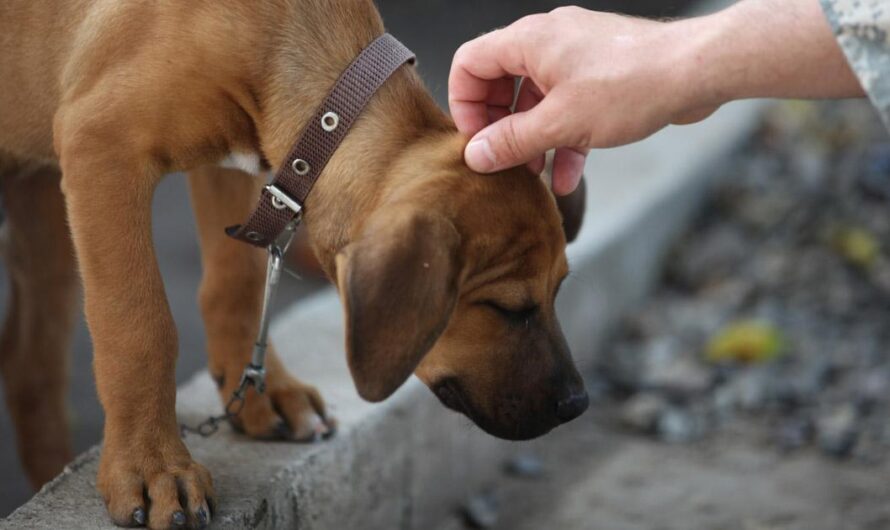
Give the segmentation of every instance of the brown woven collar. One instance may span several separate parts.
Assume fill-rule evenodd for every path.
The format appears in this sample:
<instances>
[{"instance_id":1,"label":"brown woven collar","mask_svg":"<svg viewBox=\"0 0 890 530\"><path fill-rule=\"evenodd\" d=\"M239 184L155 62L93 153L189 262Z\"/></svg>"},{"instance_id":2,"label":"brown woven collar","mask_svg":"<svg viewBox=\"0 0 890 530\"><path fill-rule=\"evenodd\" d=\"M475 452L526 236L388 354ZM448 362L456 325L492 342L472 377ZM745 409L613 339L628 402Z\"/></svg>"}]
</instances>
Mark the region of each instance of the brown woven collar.
<instances>
[{"instance_id":1,"label":"brown woven collar","mask_svg":"<svg viewBox=\"0 0 890 530\"><path fill-rule=\"evenodd\" d=\"M354 122L383 83L403 64L414 62L414 54L390 34L384 34L375 40L347 67L300 136L271 183L263 189L260 200L255 210L244 224L228 228L227 233L232 237L258 247L271 246L291 223L299 220L307 197L316 181Z\"/></svg>"}]
</instances>

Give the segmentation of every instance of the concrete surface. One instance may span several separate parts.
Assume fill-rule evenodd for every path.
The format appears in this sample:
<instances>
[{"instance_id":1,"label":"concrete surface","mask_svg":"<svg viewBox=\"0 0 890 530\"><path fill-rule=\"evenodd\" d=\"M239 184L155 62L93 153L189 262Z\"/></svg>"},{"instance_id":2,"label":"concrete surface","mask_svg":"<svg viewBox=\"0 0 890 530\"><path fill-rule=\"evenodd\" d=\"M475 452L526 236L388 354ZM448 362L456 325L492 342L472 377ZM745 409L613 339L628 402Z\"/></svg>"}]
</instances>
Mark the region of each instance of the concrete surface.
<instances>
[{"instance_id":1,"label":"concrete surface","mask_svg":"<svg viewBox=\"0 0 890 530\"><path fill-rule=\"evenodd\" d=\"M504 25L525 14L550 10L560 5L575 4L594 9L614 10L637 15L661 16L677 14L694 0L488 0L481 2L466 0L379 0L379 4L388 28L414 50L420 59L420 70L437 99L443 104L446 100L447 75L453 51L463 42L484 31ZM200 278L200 263L185 180L182 175L175 175L162 182L155 199L155 231L159 260L173 314L179 328L180 354L176 379L181 383L205 365L205 339L194 295ZM103 417L95 392L92 371L92 348L85 325L81 321L72 346L69 400L72 416L72 440L76 452L85 451L100 440ZM0 407L0 518L30 498L32 493L19 466L10 419L4 407ZM319 287L318 283L309 285L284 278L285 290L278 300L283 307ZM7 290L5 282L0 282L0 302L7 299ZM0 263L0 278L4 275Z\"/></svg>"},{"instance_id":2,"label":"concrete surface","mask_svg":"<svg viewBox=\"0 0 890 530\"><path fill-rule=\"evenodd\" d=\"M310 446L253 442L227 431L207 440L190 437L187 441L195 457L213 471L220 498L217 527L295 527L303 529L354 528L426 528L447 516L464 496L497 476L501 459L525 445L494 440L471 425L469 421L442 408L426 389L414 379L384 404L370 405L358 399L345 366L340 306L333 292L325 291L281 316L273 326L273 336L287 364L301 377L318 385L342 423L339 435L329 442ZM725 107L707 122L691 127L669 129L642 143L592 155L589 166L589 215L576 244L569 251L573 274L559 299L559 310L568 340L582 369L593 361L595 347L612 323L646 294L667 244L684 226L707 182L708 170L754 125L761 102L744 102ZM0 524L0 528L109 528L101 501L93 487L97 453L90 452L28 503ZM203 371L180 389L178 410L185 421L196 421L220 408L209 376Z\"/></svg>"}]
</instances>

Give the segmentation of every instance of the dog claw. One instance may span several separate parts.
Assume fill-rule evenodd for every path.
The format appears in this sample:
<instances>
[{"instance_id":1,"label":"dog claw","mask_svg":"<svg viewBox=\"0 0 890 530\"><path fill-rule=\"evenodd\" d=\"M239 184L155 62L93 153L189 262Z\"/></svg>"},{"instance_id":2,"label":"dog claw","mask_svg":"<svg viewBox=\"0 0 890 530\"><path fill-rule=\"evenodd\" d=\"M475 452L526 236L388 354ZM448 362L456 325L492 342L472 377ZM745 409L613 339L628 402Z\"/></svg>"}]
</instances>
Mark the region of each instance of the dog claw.
<instances>
[{"instance_id":1,"label":"dog claw","mask_svg":"<svg viewBox=\"0 0 890 530\"><path fill-rule=\"evenodd\" d=\"M274 434L276 438L288 440L287 439L291 438L291 429L285 421L281 421L277 423L274 429Z\"/></svg>"},{"instance_id":2,"label":"dog claw","mask_svg":"<svg viewBox=\"0 0 890 530\"><path fill-rule=\"evenodd\" d=\"M146 513L144 509L140 507L141 508L137 508L133 511L132 518L133 522L138 526L144 526L146 522Z\"/></svg>"},{"instance_id":3,"label":"dog claw","mask_svg":"<svg viewBox=\"0 0 890 530\"><path fill-rule=\"evenodd\" d=\"M198 524L200 528L204 528L208 525L209 521L209 517L207 511L202 507L197 511L196 516Z\"/></svg>"},{"instance_id":4,"label":"dog claw","mask_svg":"<svg viewBox=\"0 0 890 530\"><path fill-rule=\"evenodd\" d=\"M172 519L173 525L177 527L184 527L187 521L187 517L183 511L177 511L173 513Z\"/></svg>"}]
</instances>

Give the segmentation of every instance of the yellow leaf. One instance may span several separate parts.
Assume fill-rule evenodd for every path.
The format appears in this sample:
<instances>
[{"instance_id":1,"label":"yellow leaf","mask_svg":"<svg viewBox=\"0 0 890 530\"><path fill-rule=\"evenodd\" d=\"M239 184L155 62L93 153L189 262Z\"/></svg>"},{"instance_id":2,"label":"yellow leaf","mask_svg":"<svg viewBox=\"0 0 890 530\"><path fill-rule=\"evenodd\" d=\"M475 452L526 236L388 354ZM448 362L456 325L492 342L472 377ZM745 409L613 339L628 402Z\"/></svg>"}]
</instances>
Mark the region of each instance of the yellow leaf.
<instances>
[{"instance_id":1,"label":"yellow leaf","mask_svg":"<svg viewBox=\"0 0 890 530\"><path fill-rule=\"evenodd\" d=\"M852 227L847 227L836 230L832 239L833 246L838 253L849 262L854 265L864 268L869 268L874 264L878 257L880 252L880 246L876 238L868 231L860 228Z\"/></svg>"},{"instance_id":2,"label":"yellow leaf","mask_svg":"<svg viewBox=\"0 0 890 530\"><path fill-rule=\"evenodd\" d=\"M768 361L780 355L783 349L783 342L780 332L768 323L753 321L744 321L731 324L712 337L706 351L706 357L709 361L716 362L730 361L752 363Z\"/></svg>"}]
</instances>

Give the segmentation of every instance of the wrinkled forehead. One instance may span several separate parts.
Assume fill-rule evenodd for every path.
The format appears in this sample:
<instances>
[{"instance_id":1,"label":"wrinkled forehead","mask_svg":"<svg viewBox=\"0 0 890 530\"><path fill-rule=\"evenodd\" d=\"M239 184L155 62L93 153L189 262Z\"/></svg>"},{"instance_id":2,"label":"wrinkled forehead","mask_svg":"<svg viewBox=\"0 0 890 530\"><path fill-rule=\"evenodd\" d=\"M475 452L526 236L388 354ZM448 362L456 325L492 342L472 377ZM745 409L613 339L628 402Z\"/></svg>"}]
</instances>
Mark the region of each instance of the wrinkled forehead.
<instances>
[{"instance_id":1,"label":"wrinkled forehead","mask_svg":"<svg viewBox=\"0 0 890 530\"><path fill-rule=\"evenodd\" d=\"M482 192L461 209L458 218L468 261L467 280L470 284L500 282L505 288L509 283L528 290L530 284L538 286L535 290L551 291L568 272L565 250L566 244L559 215L553 200L546 189L517 182L517 186L527 186L526 193L516 193L516 189L503 186L493 192Z\"/></svg>"}]
</instances>

